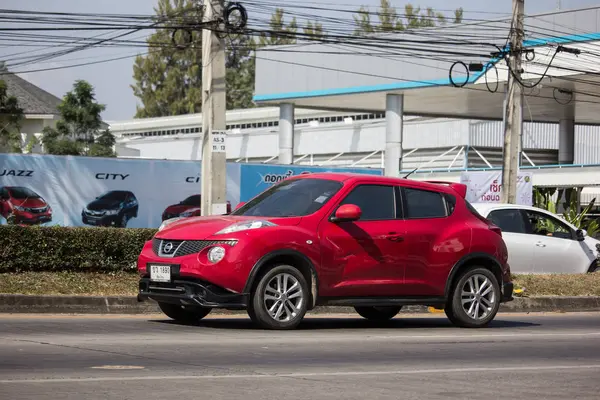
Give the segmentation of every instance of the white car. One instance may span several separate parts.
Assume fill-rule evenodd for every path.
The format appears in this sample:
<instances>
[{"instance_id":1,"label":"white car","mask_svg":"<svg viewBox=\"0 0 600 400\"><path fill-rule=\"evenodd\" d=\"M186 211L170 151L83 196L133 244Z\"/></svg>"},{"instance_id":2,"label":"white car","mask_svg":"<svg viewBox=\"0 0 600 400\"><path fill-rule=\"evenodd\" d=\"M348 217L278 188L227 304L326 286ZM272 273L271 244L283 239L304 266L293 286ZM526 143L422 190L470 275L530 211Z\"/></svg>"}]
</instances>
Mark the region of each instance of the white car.
<instances>
[{"instance_id":1,"label":"white car","mask_svg":"<svg viewBox=\"0 0 600 400\"><path fill-rule=\"evenodd\" d=\"M500 228L509 253L508 261L511 268L511 272L517 274L548 274L600 272L600 267L597 263L599 241L587 235L587 231L578 229L560 217L540 208L509 204L475 203L471 205L482 215Z\"/></svg>"}]
</instances>

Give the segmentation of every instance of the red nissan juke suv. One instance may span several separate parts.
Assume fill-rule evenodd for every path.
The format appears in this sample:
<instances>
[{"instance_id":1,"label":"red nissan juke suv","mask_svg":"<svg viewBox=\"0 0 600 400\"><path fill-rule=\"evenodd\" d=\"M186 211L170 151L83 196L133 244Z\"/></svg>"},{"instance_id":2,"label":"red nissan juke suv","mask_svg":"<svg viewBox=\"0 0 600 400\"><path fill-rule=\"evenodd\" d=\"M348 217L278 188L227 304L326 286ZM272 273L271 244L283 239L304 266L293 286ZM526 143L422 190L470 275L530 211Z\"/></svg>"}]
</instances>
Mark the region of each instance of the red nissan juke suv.
<instances>
[{"instance_id":1,"label":"red nissan juke suv","mask_svg":"<svg viewBox=\"0 0 600 400\"><path fill-rule=\"evenodd\" d=\"M181 322L192 323L202 319L214 308L245 309L256 324L267 329L292 329L298 326L307 311L321 305L350 305L364 318L381 321L391 319L406 305L422 305L443 308L451 322L460 327L484 327L493 320L502 302L511 301L513 289L507 257L507 250L499 228L478 214L465 199L466 186L458 183L432 182L358 174L318 173L291 177L269 188L228 215L169 219L164 221L154 238L145 243L138 260L140 301L153 298L167 316Z\"/></svg>"}]
</instances>

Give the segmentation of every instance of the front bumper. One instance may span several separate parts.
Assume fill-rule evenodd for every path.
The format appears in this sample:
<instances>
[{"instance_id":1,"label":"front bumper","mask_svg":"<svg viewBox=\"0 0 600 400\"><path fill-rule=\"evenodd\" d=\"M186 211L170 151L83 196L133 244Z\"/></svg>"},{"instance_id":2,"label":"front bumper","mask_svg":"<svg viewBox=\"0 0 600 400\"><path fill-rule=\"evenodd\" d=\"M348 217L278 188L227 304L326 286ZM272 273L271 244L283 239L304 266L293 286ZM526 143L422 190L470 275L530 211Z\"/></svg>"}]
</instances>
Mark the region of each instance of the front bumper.
<instances>
[{"instance_id":1,"label":"front bumper","mask_svg":"<svg viewBox=\"0 0 600 400\"><path fill-rule=\"evenodd\" d=\"M149 276L143 276L139 282L139 287L138 300L141 301L151 299L155 301L190 306L199 306L212 308L243 309L247 308L247 296L243 294L233 293L215 285L195 278L176 276L169 282L154 282L150 280Z\"/></svg>"},{"instance_id":2,"label":"front bumper","mask_svg":"<svg viewBox=\"0 0 600 400\"><path fill-rule=\"evenodd\" d=\"M40 224L47 223L52 221L52 214L28 214L24 215L16 215L16 223L21 224Z\"/></svg>"},{"instance_id":3,"label":"front bumper","mask_svg":"<svg viewBox=\"0 0 600 400\"><path fill-rule=\"evenodd\" d=\"M509 302L513 300L514 300L513 294L514 288L514 284L511 282L504 282L503 285L502 292L502 296L501 303Z\"/></svg>"},{"instance_id":4,"label":"front bumper","mask_svg":"<svg viewBox=\"0 0 600 400\"><path fill-rule=\"evenodd\" d=\"M82 222L87 225L100 226L109 226L116 225L119 220L119 216L117 215L92 216L83 212L82 215Z\"/></svg>"}]
</instances>

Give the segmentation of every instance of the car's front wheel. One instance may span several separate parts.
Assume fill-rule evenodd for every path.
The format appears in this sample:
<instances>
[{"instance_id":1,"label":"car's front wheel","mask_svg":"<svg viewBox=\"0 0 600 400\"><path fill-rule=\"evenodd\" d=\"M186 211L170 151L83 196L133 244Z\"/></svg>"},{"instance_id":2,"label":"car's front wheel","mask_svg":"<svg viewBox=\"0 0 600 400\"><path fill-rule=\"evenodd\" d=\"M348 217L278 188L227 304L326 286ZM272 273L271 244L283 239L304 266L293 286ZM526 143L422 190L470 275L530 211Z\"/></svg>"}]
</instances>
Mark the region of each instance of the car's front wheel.
<instances>
[{"instance_id":1,"label":"car's front wheel","mask_svg":"<svg viewBox=\"0 0 600 400\"><path fill-rule=\"evenodd\" d=\"M374 321L386 321L391 319L397 315L401 311L402 306L382 306L378 307L374 306L356 306L355 309L359 315L366 319Z\"/></svg>"},{"instance_id":2,"label":"car's front wheel","mask_svg":"<svg viewBox=\"0 0 600 400\"><path fill-rule=\"evenodd\" d=\"M195 323L199 321L205 317L211 312L212 308L198 307L187 307L185 308L179 305L175 304L159 302L158 305L162 312L170 318L178 322L189 324Z\"/></svg>"},{"instance_id":3,"label":"car's front wheel","mask_svg":"<svg viewBox=\"0 0 600 400\"><path fill-rule=\"evenodd\" d=\"M309 296L308 284L300 271L292 266L288 265L277 265L268 271L261 277L252 294L248 307L248 313L254 323L265 329L294 329L299 325L306 313Z\"/></svg>"},{"instance_id":4,"label":"car's front wheel","mask_svg":"<svg viewBox=\"0 0 600 400\"><path fill-rule=\"evenodd\" d=\"M495 317L498 311L502 294L497 278L490 270L482 267L471 267L460 274L454 284L451 298L445 310L446 314L451 322L457 326L471 328L479 328L488 325Z\"/></svg>"}]
</instances>

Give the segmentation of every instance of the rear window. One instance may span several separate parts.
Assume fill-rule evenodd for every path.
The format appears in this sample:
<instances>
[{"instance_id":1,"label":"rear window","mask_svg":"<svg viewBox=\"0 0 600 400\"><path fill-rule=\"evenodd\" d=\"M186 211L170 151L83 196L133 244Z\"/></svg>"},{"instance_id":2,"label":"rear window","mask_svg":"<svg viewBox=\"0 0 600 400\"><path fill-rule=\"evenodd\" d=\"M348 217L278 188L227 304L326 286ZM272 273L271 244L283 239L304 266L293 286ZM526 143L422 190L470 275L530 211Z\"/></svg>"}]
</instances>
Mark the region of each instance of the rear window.
<instances>
[{"instance_id":1,"label":"rear window","mask_svg":"<svg viewBox=\"0 0 600 400\"><path fill-rule=\"evenodd\" d=\"M502 231L506 232L517 233L526 233L526 229L525 222L521 213L520 210L514 209L505 209L503 210L494 210L488 215L488 219L494 224L499 227Z\"/></svg>"}]
</instances>

